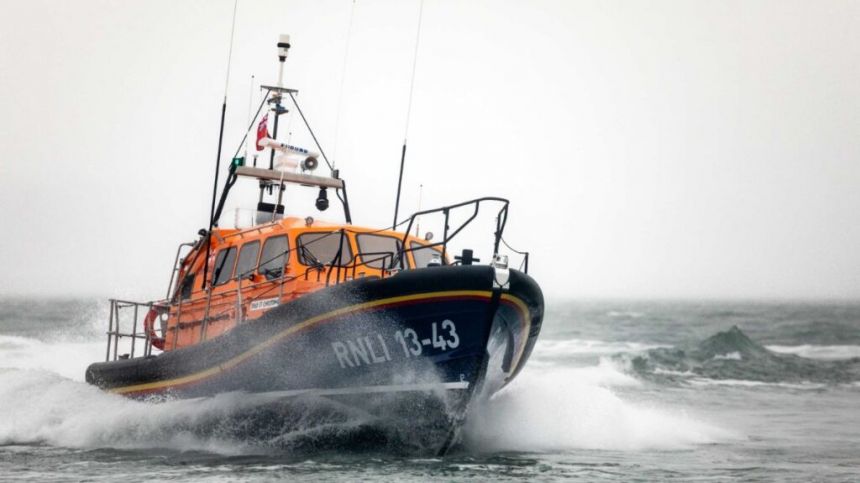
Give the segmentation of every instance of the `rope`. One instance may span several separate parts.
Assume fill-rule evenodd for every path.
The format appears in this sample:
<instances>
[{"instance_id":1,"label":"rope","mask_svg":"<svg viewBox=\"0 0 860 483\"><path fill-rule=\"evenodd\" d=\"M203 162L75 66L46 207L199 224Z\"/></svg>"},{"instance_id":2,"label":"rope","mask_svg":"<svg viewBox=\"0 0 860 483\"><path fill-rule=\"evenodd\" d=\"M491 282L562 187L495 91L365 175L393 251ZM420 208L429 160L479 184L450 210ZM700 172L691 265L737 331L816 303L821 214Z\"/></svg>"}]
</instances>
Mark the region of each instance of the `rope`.
<instances>
[{"instance_id":1,"label":"rope","mask_svg":"<svg viewBox=\"0 0 860 483\"><path fill-rule=\"evenodd\" d=\"M253 128L254 124L259 116L260 113L268 98L269 92L271 91L267 90L261 101L255 114L253 118L249 124L248 128L245 132L244 136L240 142L235 153L233 157L237 157L240 152L242 147L245 143L249 134Z\"/></svg>"},{"instance_id":2,"label":"rope","mask_svg":"<svg viewBox=\"0 0 860 483\"><path fill-rule=\"evenodd\" d=\"M516 253L520 255L525 255L529 253L527 252L519 251L513 248L505 241L503 237L500 237L501 242L503 243L505 247L506 247L513 252Z\"/></svg>"},{"instance_id":3,"label":"rope","mask_svg":"<svg viewBox=\"0 0 860 483\"><path fill-rule=\"evenodd\" d=\"M329 161L325 154L323 149L317 139L306 118L296 100L292 92L288 92L291 99L302 119L313 139L323 158L330 170L333 171L334 169L332 165Z\"/></svg>"}]
</instances>

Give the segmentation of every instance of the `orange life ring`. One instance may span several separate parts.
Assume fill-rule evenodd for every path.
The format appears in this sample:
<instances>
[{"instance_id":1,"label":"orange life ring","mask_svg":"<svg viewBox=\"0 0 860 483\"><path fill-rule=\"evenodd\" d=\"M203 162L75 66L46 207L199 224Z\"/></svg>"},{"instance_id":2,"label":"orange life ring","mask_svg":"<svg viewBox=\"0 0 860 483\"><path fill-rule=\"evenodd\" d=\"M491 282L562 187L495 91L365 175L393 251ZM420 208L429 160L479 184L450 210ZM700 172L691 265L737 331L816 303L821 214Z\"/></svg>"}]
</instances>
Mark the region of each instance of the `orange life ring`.
<instances>
[{"instance_id":1,"label":"orange life ring","mask_svg":"<svg viewBox=\"0 0 860 483\"><path fill-rule=\"evenodd\" d=\"M145 331L152 345L153 346L160 350L164 349L165 341L163 337L158 337L154 328L154 323L159 314L159 310L155 307L152 307L147 313L143 322L144 331Z\"/></svg>"}]
</instances>

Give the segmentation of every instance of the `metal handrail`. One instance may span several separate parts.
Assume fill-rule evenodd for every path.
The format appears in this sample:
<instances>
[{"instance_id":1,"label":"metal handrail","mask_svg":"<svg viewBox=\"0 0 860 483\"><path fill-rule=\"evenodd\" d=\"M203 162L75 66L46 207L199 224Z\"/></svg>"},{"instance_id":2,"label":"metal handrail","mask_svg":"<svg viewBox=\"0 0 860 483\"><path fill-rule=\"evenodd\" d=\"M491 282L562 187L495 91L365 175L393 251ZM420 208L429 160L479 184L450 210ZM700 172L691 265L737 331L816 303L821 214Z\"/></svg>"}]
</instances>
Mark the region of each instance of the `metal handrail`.
<instances>
[{"instance_id":1,"label":"metal handrail","mask_svg":"<svg viewBox=\"0 0 860 483\"><path fill-rule=\"evenodd\" d=\"M144 339L145 343L143 351L144 356L150 355L152 344L150 338L149 333L145 332L141 333L137 331L139 317L140 313L139 308L145 307L149 310L157 305L153 302L147 302L143 303L118 299L110 299L111 306L110 310L108 331L106 332L107 340L106 361L111 361L111 345L113 345L113 360L121 359L118 350L119 340L126 337L131 339L130 353L125 355L122 358L134 358L136 346L135 343L137 339ZM120 327L121 323L120 310L129 308L133 308L132 323L132 327L131 332L122 332Z\"/></svg>"},{"instance_id":2,"label":"metal handrail","mask_svg":"<svg viewBox=\"0 0 860 483\"><path fill-rule=\"evenodd\" d=\"M448 243L477 217L482 202L498 202L503 204L496 217L496 230L494 234L494 255L498 254L499 245L507 220L509 200L498 197L483 197L442 207L415 212L408 219L408 224L401 242L401 249L399 255L413 249L404 249L412 227L417 217L435 213L441 213L445 216L443 237L440 241L421 246L420 249L442 246L442 261L446 260ZM475 206L472 214L451 233L449 224L451 211L470 205Z\"/></svg>"},{"instance_id":3,"label":"metal handrail","mask_svg":"<svg viewBox=\"0 0 860 483\"><path fill-rule=\"evenodd\" d=\"M177 249L172 271L165 298L168 299L173 291L173 286L176 276L179 272L181 268L180 263L180 255L183 247L192 247L196 244L192 242L186 242L179 245Z\"/></svg>"},{"instance_id":4,"label":"metal handrail","mask_svg":"<svg viewBox=\"0 0 860 483\"><path fill-rule=\"evenodd\" d=\"M352 262L346 265L341 264L343 253L343 241L347 232L357 235L378 233L387 229L368 232L345 228L329 231L320 237L308 242L304 242L301 246L297 244L273 256L269 260L260 260L253 270L235 275L228 280L235 281L254 273L259 266L282 257L289 257L290 253L335 235L341 235L339 249L332 260L323 263L323 267L308 266L302 273L290 277L286 277L286 271L276 279L253 283L242 288L251 289L263 284L278 282L284 283L299 278L308 279L310 274L315 271L319 273L320 280L324 271L329 285L331 281L331 271L351 270L354 278L358 268L381 260L392 259L386 270L384 262L382 272L390 272L399 259L403 264L405 254L420 249L434 248L443 245L443 259L447 248L447 244L467 226L478 215L480 202L502 202L503 206L497 217L497 226L494 241L494 248L497 253L507 217L508 200L495 197L485 197L444 207L417 212L401 223L409 222L409 226L400 242L400 246L397 252L363 252L359 250L353 253ZM445 235L441 241L420 246L416 248L407 247L406 241L413 222L417 216L453 210L471 204L476 208L470 217L449 234ZM212 293L212 286L192 293L193 294L206 293L208 298L231 296L238 288L218 293ZM384 255L378 258L366 259L368 255ZM339 284L341 278L337 272L335 278ZM358 262L359 257L362 261Z\"/></svg>"},{"instance_id":5,"label":"metal handrail","mask_svg":"<svg viewBox=\"0 0 860 483\"><path fill-rule=\"evenodd\" d=\"M503 204L497 214L493 245L494 255L498 254L500 243L513 252L524 256L521 268L528 272L529 253L518 251L509 246L503 237L508 215L509 200L497 197L483 197L451 205L416 212L395 226L407 225L396 252L363 252L359 249L354 252L350 263L343 265L344 239L352 246L346 234L373 234L391 230L387 228L373 231L356 230L346 227L330 231L314 240L293 246L267 260L258 262L252 270L232 276L229 280L238 281L236 288L214 294L212 284L204 289L189 293L187 298L192 298L203 291L206 295L206 305L204 317L199 321L188 322L194 325L202 323L201 340L205 340L207 326L214 313L219 315L225 312L221 307L235 306L237 322L242 319L245 305L270 294L272 290L280 289L279 300L283 298L283 288L287 282L301 278L308 280L311 273L317 271L317 281L322 282L325 274L325 285L339 284L356 278L358 269L381 261L380 274L384 278L395 271L398 260L404 268L410 264L404 255L415 250L442 247L442 258L445 263L449 243L478 216L482 202L497 202ZM333 259L318 266L307 266L302 272L289 274L289 263L285 264L280 276L272 280L252 281L246 285L241 282L258 270L260 265L281 258L288 260L291 252L315 243L335 234L339 236L338 249ZM406 246L410 231L418 217L441 212L445 217L444 233L441 241L421 245L414 248ZM136 334L138 313L136 313L132 334L120 333L118 310L126 304L135 306L135 311L141 306L153 307L157 302L142 303L112 299L111 319L109 325L106 360L110 359L110 343L114 344L114 359L118 358L117 349L118 339L122 337L142 338L146 340L144 353L149 355L152 346L148 334ZM179 330L185 325L180 319L183 300L182 294L170 294L182 285L176 276L180 253L183 247L195 245L191 243L184 243L179 246L165 301L178 298L177 324L167 330L173 330L174 347L178 341ZM469 217L453 229L449 224L451 214L454 210L472 205L473 210ZM247 292L266 284L272 285L266 290L253 296L243 297L243 291ZM134 357L134 341L130 356ZM239 297L237 302L231 297ZM114 330L114 320L117 326Z\"/></svg>"}]
</instances>

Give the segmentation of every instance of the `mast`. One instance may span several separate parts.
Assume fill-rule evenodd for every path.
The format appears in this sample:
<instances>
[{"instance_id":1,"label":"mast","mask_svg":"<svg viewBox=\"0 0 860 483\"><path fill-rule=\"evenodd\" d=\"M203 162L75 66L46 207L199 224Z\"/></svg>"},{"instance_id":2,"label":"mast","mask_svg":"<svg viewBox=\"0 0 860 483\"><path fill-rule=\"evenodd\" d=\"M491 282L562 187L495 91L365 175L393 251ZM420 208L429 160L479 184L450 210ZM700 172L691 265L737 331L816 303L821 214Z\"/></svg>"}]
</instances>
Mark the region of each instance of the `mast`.
<instances>
[{"instance_id":1,"label":"mast","mask_svg":"<svg viewBox=\"0 0 860 483\"><path fill-rule=\"evenodd\" d=\"M257 211L260 212L268 211L271 205L272 221L277 215L281 205L281 187L279 184L279 194L277 202L273 205L268 204L263 201L266 189L271 194L274 181L268 181L260 180L259 186L260 190ZM277 45L279 65L277 88L283 88L283 82L284 66L291 46L290 41L290 36L287 34L280 34ZM280 115L289 112L282 104L283 92L275 89L268 103L273 104L274 120L273 126L272 139L277 139ZM269 170L274 169L275 150L271 149L270 155Z\"/></svg>"},{"instance_id":2,"label":"mast","mask_svg":"<svg viewBox=\"0 0 860 483\"><path fill-rule=\"evenodd\" d=\"M343 205L345 219L348 224L352 223L345 183L340 177L338 170L334 169L296 99L297 90L283 87L283 67L290 48L290 36L282 34L279 38L278 46L279 68L278 85L261 85L260 87L265 93L238 146L218 204L212 217L212 225L216 227L230 190L240 175L248 176L257 179L260 187L257 209L257 224L273 221L279 214L283 214L282 196L284 184L293 183L305 186L318 186L320 190L316 204L317 210L324 211L329 206L326 188L334 188L336 195ZM246 166L246 158L237 158L252 131L253 126L266 104L274 105L276 117L289 111L283 105L284 94L288 96L312 138L319 152L277 141L273 135L259 141L260 145L272 149L269 169L257 168L255 155L254 167ZM297 166L301 167L302 174L287 173L288 165L274 169L275 150L293 156L298 155L304 158ZM318 177L305 174L315 170L319 163L320 156L332 172L327 182L321 183L314 179ZM280 186L276 204L268 203L263 201L267 188L271 195L274 184ZM207 243L207 258L209 253Z\"/></svg>"}]
</instances>

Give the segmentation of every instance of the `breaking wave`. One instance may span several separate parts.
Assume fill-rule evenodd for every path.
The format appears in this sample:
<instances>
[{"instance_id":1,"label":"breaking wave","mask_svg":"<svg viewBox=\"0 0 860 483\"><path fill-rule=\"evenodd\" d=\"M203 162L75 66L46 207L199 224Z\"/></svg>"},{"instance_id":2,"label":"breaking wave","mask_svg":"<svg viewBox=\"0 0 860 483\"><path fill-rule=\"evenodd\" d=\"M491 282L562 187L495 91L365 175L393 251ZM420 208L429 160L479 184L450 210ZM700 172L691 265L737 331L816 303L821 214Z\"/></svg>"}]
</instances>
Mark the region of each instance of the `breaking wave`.
<instances>
[{"instance_id":1,"label":"breaking wave","mask_svg":"<svg viewBox=\"0 0 860 483\"><path fill-rule=\"evenodd\" d=\"M598 340L580 339L567 339L563 340L542 340L535 348L533 356L542 359L559 359L572 356L589 355L610 355L622 352L639 352L667 346L652 344L647 344L636 342L610 342Z\"/></svg>"},{"instance_id":2,"label":"breaking wave","mask_svg":"<svg viewBox=\"0 0 860 483\"><path fill-rule=\"evenodd\" d=\"M813 359L832 360L860 358L860 345L815 345L806 344L802 345L791 346L783 345L772 345L764 346L770 351L783 354L793 354L801 357Z\"/></svg>"},{"instance_id":3,"label":"breaking wave","mask_svg":"<svg viewBox=\"0 0 860 483\"><path fill-rule=\"evenodd\" d=\"M11 335L0 335L0 368L37 369L48 371L73 380L83 380L86 367L93 362L99 360L104 360L105 341L96 342L80 341L54 342L48 342L27 337Z\"/></svg>"},{"instance_id":4,"label":"breaking wave","mask_svg":"<svg viewBox=\"0 0 860 483\"><path fill-rule=\"evenodd\" d=\"M664 382L693 382L697 384L725 384L741 385L776 384L792 387L816 388L820 385L835 384L848 384L860 380L860 357L856 356L851 346L830 346L823 350L820 346L786 346L765 347L752 340L735 325L730 330L719 333L697 344L689 344L668 348L653 348L639 354L617 354L614 360L624 362L630 370L642 378ZM809 358L814 354L817 358Z\"/></svg>"}]
</instances>

